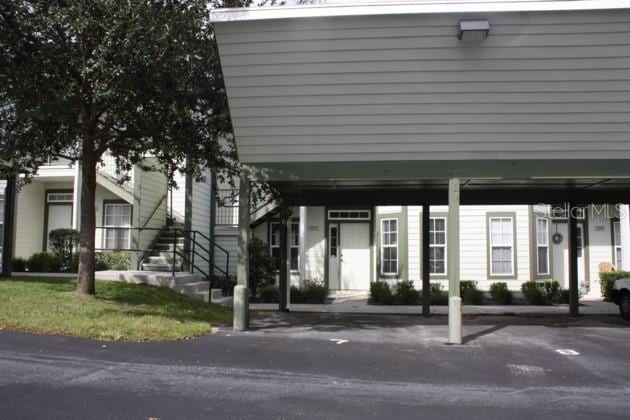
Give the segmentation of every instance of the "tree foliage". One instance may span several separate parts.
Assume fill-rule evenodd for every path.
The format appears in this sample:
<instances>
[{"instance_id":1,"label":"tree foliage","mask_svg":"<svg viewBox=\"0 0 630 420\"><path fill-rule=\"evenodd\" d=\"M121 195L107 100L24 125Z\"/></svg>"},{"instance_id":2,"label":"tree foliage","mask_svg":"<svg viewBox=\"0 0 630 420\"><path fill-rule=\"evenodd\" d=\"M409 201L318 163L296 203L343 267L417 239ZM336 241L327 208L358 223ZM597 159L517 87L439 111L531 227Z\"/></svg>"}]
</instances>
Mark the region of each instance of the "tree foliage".
<instances>
[{"instance_id":1,"label":"tree foliage","mask_svg":"<svg viewBox=\"0 0 630 420\"><path fill-rule=\"evenodd\" d=\"M32 174L51 156L68 158L81 163L82 177L80 259L78 292L94 293L94 197L96 169L105 151L112 152L121 170L129 169L149 153L161 164L150 169L171 173L179 169L200 180L206 167L220 168L228 176L236 170L230 121L214 36L209 21L208 2L197 0L1 0L0 8L0 149L5 171L18 169ZM229 1L231 7L249 2Z\"/></svg>"}]
</instances>

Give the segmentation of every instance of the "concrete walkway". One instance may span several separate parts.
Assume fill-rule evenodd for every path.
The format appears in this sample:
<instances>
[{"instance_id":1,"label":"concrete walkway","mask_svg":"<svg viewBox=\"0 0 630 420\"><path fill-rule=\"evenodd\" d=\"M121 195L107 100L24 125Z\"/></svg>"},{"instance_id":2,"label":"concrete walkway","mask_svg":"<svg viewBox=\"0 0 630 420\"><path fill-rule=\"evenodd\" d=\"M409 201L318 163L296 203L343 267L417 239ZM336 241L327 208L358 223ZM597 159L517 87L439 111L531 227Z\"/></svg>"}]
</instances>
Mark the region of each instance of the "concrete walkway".
<instances>
[{"instance_id":1,"label":"concrete walkway","mask_svg":"<svg viewBox=\"0 0 630 420\"><path fill-rule=\"evenodd\" d=\"M322 304L290 304L289 308L291 312L314 313L343 313L366 314L405 314L409 315L421 314L422 308L418 305L411 306L405 305L368 305L369 292L335 292L330 295L331 299L330 303ZM507 315L530 314L569 314L569 304L559 304L547 306L513 305L463 305L463 315ZM594 296L588 296L580 300L580 313L586 315L610 315L619 313L618 306ZM257 311L278 311L278 304L252 303L249 309ZM435 306L431 307L431 314L438 315L448 315L448 306ZM213 302L228 305L232 305L232 298L223 298Z\"/></svg>"}]
</instances>

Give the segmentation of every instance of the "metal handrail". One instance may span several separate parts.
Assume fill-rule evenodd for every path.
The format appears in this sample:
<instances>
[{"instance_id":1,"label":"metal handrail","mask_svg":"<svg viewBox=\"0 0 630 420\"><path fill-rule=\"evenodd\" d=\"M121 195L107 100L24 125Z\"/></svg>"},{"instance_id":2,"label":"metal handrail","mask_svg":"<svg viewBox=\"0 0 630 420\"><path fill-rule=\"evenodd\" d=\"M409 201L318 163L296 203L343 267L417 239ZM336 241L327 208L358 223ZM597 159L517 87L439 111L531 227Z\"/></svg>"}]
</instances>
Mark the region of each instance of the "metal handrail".
<instances>
[{"instance_id":1,"label":"metal handrail","mask_svg":"<svg viewBox=\"0 0 630 420\"><path fill-rule=\"evenodd\" d=\"M189 272L192 273L196 270L205 276L209 282L211 279L211 273L207 273L198 266L195 262L195 257L201 258L203 261L207 262L211 269L215 269L225 276L229 276L229 265L230 259L229 252L202 232L194 230L186 230L172 227L152 228L116 227L97 226L96 230L123 230L127 231L136 230L140 232L145 231L153 231L158 232L150 245L148 249L132 248L95 248L95 251L110 251L143 252L139 265L143 261L149 253L155 251L155 245L163 233L168 232L173 232L173 259L172 264L173 274L175 271L175 262L177 256L181 257L185 262L189 264ZM209 257L211 251L200 243L197 236L207 240L210 246L217 248L225 254L226 258L226 265L225 270L213 263ZM193 247L185 252L180 252L177 248L177 241L180 236L191 241Z\"/></svg>"}]
</instances>

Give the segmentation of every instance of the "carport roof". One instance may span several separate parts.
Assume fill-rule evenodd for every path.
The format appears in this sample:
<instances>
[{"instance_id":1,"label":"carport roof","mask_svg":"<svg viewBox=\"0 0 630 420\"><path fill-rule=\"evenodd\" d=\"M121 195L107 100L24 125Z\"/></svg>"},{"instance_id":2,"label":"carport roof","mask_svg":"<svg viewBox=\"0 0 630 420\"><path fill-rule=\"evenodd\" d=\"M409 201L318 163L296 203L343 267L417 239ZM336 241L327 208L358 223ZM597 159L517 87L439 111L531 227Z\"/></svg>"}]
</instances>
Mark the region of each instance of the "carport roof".
<instances>
[{"instance_id":1,"label":"carport roof","mask_svg":"<svg viewBox=\"0 0 630 420\"><path fill-rule=\"evenodd\" d=\"M217 23L239 21L255 21L277 19L312 18L343 16L394 15L401 14L430 14L453 13L529 12L628 9L627 3L613 0L567 0L563 1L551 0L514 0L510 1L500 0L447 0L399 1L393 3L381 2L375 2L344 4L324 4L276 7L231 8L214 9L211 14L211 21Z\"/></svg>"}]
</instances>

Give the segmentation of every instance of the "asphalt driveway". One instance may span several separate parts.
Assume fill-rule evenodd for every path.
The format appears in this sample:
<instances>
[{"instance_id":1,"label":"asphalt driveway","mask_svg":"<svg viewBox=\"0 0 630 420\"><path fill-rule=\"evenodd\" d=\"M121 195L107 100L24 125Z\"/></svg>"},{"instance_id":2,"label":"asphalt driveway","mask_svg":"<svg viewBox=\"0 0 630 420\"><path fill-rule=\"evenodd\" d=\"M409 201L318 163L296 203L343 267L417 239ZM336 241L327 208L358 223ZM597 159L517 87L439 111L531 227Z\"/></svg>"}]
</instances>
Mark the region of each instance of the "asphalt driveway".
<instances>
[{"instance_id":1,"label":"asphalt driveway","mask_svg":"<svg viewBox=\"0 0 630 420\"><path fill-rule=\"evenodd\" d=\"M616 316L594 316L572 319L565 316L464 317L465 346L446 346L447 317L424 318L412 316L258 313L253 316L251 332L238 333L226 328L207 336L188 341L159 343L102 342L73 338L0 331L0 419L42 418L123 419L270 418L500 418L529 419L533 416L558 419L628 418L630 411L630 325Z\"/></svg>"}]
</instances>

